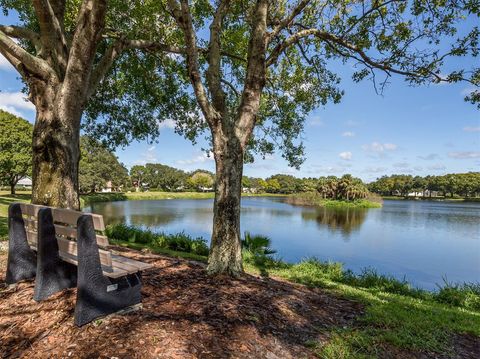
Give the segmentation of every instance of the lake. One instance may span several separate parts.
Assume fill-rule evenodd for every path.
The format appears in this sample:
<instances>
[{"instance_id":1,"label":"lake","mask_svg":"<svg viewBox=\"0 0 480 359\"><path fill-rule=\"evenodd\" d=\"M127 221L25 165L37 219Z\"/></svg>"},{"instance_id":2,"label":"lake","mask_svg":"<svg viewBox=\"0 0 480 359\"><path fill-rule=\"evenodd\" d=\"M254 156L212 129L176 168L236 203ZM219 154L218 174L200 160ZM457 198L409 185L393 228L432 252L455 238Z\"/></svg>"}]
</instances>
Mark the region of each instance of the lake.
<instances>
[{"instance_id":1,"label":"lake","mask_svg":"<svg viewBox=\"0 0 480 359\"><path fill-rule=\"evenodd\" d=\"M436 284L442 284L445 277L449 282L480 282L480 203L429 201L386 200L381 209L353 209L345 210L291 206L280 197L243 197L242 203L241 227L243 231L270 236L272 240L272 247L278 251L278 256L289 262L297 262L303 258L315 256L320 259L343 262L344 266L357 272L366 267L371 267L382 273L390 274L400 279L405 278L416 286L427 289L436 289ZM201 236L209 241L211 234L213 200L181 200L155 200L96 203L84 210L104 215L106 224L121 222L168 233L184 232L196 237Z\"/></svg>"}]
</instances>

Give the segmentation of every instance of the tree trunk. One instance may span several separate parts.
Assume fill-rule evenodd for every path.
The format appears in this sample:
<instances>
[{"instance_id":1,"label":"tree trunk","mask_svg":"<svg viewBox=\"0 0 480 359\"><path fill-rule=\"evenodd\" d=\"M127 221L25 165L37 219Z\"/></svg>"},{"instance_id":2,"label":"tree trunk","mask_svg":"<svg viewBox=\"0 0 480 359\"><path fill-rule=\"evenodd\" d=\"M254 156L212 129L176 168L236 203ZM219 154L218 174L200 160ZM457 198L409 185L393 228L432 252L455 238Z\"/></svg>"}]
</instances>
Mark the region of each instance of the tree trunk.
<instances>
[{"instance_id":1,"label":"tree trunk","mask_svg":"<svg viewBox=\"0 0 480 359\"><path fill-rule=\"evenodd\" d=\"M55 88L46 86L34 97L37 111L33 137L33 176L32 203L56 207L80 210L78 176L78 168L80 156L79 141L79 130L82 111L77 106L69 107L64 94L59 93L62 86ZM76 98L78 102L82 102L80 98Z\"/></svg>"},{"instance_id":2,"label":"tree trunk","mask_svg":"<svg viewBox=\"0 0 480 359\"><path fill-rule=\"evenodd\" d=\"M16 194L15 189L16 184L15 182L11 182L10 185L11 194L14 195Z\"/></svg>"},{"instance_id":3,"label":"tree trunk","mask_svg":"<svg viewBox=\"0 0 480 359\"><path fill-rule=\"evenodd\" d=\"M214 155L216 163L216 182L214 208L213 230L211 241L211 249L209 257L207 270L209 274L226 274L237 277L243 273L241 246L240 227L241 186L243 167L243 150L238 140L230 138L222 144L214 144Z\"/></svg>"}]
</instances>

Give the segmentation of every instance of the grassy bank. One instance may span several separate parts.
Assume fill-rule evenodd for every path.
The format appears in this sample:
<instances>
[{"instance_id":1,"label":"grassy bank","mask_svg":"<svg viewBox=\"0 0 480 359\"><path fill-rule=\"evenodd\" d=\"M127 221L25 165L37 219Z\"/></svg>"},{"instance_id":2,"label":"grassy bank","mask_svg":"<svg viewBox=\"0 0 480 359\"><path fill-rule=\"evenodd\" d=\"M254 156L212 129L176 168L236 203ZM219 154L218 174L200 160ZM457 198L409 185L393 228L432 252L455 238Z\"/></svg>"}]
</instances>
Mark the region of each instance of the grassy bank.
<instances>
[{"instance_id":1,"label":"grassy bank","mask_svg":"<svg viewBox=\"0 0 480 359\"><path fill-rule=\"evenodd\" d=\"M352 201L336 200L322 198L317 192L306 192L304 193L292 194L287 197L286 202L293 205L306 206L316 206L334 208L378 208L382 207L382 203L381 198L375 196L370 198L353 200Z\"/></svg>"},{"instance_id":2,"label":"grassy bank","mask_svg":"<svg viewBox=\"0 0 480 359\"><path fill-rule=\"evenodd\" d=\"M99 193L84 195L81 196L82 207L97 202L105 202L129 200L154 200L177 199L209 199L214 198L214 192L131 192L129 193ZM241 197L262 197L266 196L275 197L285 195L278 194L258 193L260 194L247 193L243 193Z\"/></svg>"},{"instance_id":3,"label":"grassy bank","mask_svg":"<svg viewBox=\"0 0 480 359\"><path fill-rule=\"evenodd\" d=\"M274 277L306 285L312 288L321 288L331 294L357 300L365 304L365 311L354 325L337 329L328 333L331 339L328 345L322 347L316 342L305 343L317 351L320 358L374 358L386 351L399 352L405 350L415 353L424 352L453 355L452 343L455 335L469 335L480 336L480 285L476 284L453 285L446 283L436 292L431 292L414 288L406 282L380 274L369 268L358 274L343 270L340 263L327 263L314 259L308 259L296 264L290 264L263 254L252 255L250 251L244 250L244 263L246 272L255 275ZM137 249L148 248L153 252L202 261L206 261L207 256L175 251L159 247L154 242L147 244L136 243L131 240L116 241L121 245Z\"/></svg>"},{"instance_id":4,"label":"grassy bank","mask_svg":"<svg viewBox=\"0 0 480 359\"><path fill-rule=\"evenodd\" d=\"M457 202L480 202L480 197L464 197L466 198L458 197L442 197L444 196L432 197L427 196L425 197L419 197L391 196L381 196L382 199L387 200L415 200L436 201Z\"/></svg>"}]
</instances>

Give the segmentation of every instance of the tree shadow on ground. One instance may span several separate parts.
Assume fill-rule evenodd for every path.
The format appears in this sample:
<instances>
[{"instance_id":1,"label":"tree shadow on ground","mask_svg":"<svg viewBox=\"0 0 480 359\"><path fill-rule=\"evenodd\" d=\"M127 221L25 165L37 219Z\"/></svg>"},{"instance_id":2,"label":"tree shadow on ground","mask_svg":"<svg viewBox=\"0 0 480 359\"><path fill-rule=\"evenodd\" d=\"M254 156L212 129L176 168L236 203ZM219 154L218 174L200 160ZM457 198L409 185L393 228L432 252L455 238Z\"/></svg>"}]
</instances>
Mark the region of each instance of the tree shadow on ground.
<instances>
[{"instance_id":1,"label":"tree shadow on ground","mask_svg":"<svg viewBox=\"0 0 480 359\"><path fill-rule=\"evenodd\" d=\"M308 357L313 354L304 344L311 340L321 340L326 334L325 328L347 324L362 312L362 305L355 302L333 297L292 284L249 276L238 279L207 276L202 266L179 260L162 258L155 260L156 267L144 274L143 309L130 315L111 316L79 328L73 325L74 290L62 292L53 300L37 303L32 300L33 283L22 283L17 290L0 294L0 325L2 329L0 336L0 351L20 353L24 356L32 357L46 355L66 356L71 347L75 356L86 357L98 356L173 357L264 357L269 353L278 357ZM48 336L40 335L49 330ZM28 319L35 317L34 324ZM30 345L24 346L26 340Z\"/></svg>"},{"instance_id":2,"label":"tree shadow on ground","mask_svg":"<svg viewBox=\"0 0 480 359\"><path fill-rule=\"evenodd\" d=\"M314 342L324 345L339 328L353 329L363 324L357 320L363 316L364 306L358 302L342 298L321 289L309 289L303 286L268 278L258 278L247 275L238 279L207 276L203 265L176 259L151 255L133 256L152 263L156 266L143 274L143 309L123 316L115 315L93 322L81 328L73 326L73 313L76 290L66 290L40 303L33 302L33 282L20 283L16 290L0 292L0 352L14 353L24 357L40 357L65 356L84 357L193 358L211 357L218 358L264 358L268 357L293 358L313 357L316 353L305 344ZM391 298L379 296L375 311L389 311L394 304ZM419 326L422 317L414 311L427 311L412 300L403 303L405 313L414 312L419 315ZM4 280L4 268L0 268L0 289ZM419 357L415 353L407 350L404 357ZM434 352L424 358L441 357ZM374 348L379 351L382 358L382 347ZM418 329L411 327L412 336ZM387 326L378 330L388 330ZM458 313L452 310L452 316Z\"/></svg>"}]
</instances>

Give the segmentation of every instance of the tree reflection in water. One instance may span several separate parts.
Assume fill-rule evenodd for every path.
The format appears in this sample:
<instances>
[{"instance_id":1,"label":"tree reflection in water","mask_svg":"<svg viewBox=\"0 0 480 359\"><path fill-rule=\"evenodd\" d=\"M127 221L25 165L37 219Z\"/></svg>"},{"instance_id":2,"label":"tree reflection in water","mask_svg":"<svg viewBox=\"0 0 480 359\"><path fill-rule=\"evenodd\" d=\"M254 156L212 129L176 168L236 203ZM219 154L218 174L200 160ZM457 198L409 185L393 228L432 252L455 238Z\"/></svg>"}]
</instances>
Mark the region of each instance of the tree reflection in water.
<instances>
[{"instance_id":1,"label":"tree reflection in water","mask_svg":"<svg viewBox=\"0 0 480 359\"><path fill-rule=\"evenodd\" d=\"M306 211L302 212L302 219L309 221L316 221L318 226L321 227L327 226L329 230L342 232L345 240L349 240L349 235L353 232L359 230L364 221L365 221L368 209L362 208L354 208L356 209L348 208L331 208L321 207L313 211Z\"/></svg>"}]
</instances>

